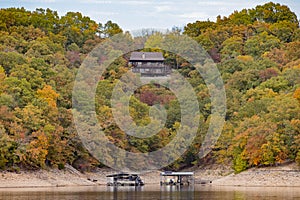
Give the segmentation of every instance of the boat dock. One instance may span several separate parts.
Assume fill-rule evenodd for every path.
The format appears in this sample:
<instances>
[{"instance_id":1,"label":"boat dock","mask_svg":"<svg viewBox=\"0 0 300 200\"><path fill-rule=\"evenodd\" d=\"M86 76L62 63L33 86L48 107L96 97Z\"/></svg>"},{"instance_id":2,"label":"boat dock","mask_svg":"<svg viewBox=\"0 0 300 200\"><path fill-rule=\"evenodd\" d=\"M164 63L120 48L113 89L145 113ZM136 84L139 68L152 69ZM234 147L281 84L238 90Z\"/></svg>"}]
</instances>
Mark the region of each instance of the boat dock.
<instances>
[{"instance_id":1,"label":"boat dock","mask_svg":"<svg viewBox=\"0 0 300 200\"><path fill-rule=\"evenodd\" d=\"M118 174L114 174L106 176L107 178L107 185L110 186L143 186L144 184L144 183L140 177L136 174L120 173Z\"/></svg>"},{"instance_id":2,"label":"boat dock","mask_svg":"<svg viewBox=\"0 0 300 200\"><path fill-rule=\"evenodd\" d=\"M194 172L173 172L168 171L164 172L161 172L160 177L161 181L160 182L161 185L189 185L194 184Z\"/></svg>"}]
</instances>

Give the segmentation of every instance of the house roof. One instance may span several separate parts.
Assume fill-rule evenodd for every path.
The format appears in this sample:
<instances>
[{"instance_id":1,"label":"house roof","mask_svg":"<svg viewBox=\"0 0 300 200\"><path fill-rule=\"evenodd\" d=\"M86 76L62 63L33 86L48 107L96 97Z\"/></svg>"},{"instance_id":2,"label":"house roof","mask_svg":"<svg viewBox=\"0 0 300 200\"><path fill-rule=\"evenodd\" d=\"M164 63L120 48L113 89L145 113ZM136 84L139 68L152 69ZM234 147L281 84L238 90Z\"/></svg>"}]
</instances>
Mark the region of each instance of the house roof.
<instances>
[{"instance_id":1,"label":"house roof","mask_svg":"<svg viewBox=\"0 0 300 200\"><path fill-rule=\"evenodd\" d=\"M130 57L130 61L164 61L164 58L161 52L132 52Z\"/></svg>"}]
</instances>

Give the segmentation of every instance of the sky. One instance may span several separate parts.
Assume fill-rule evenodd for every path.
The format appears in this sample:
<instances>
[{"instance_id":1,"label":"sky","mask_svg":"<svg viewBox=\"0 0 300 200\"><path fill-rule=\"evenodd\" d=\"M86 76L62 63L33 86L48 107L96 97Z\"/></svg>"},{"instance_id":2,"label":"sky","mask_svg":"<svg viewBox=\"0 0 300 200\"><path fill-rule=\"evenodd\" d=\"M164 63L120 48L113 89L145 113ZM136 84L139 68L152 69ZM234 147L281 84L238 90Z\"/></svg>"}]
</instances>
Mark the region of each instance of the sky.
<instances>
[{"instance_id":1,"label":"sky","mask_svg":"<svg viewBox=\"0 0 300 200\"><path fill-rule=\"evenodd\" d=\"M227 16L235 10L241 10L244 8L253 8L257 5L261 5L272 0L188 0L13 0L0 0L0 8L17 7L23 7L31 11L37 8L49 8L56 11L61 16L70 11L76 12L80 12L84 15L89 17L99 23L105 24L109 19L118 24L124 31L133 31L145 28L162 29L170 29L175 26L178 27L184 27L186 24L194 22L197 20L206 20L215 21L218 15ZM272 2L283 4L289 6L292 11L294 11L300 19L300 0L275 0Z\"/></svg>"}]
</instances>

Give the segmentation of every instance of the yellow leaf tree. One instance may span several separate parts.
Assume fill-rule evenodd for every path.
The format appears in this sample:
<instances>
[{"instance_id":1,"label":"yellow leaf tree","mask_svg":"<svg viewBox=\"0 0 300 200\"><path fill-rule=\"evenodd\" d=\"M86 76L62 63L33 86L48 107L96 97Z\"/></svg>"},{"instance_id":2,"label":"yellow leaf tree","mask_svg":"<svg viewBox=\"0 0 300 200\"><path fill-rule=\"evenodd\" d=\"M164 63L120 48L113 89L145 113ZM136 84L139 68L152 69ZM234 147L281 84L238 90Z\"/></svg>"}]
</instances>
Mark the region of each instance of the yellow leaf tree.
<instances>
[{"instance_id":1,"label":"yellow leaf tree","mask_svg":"<svg viewBox=\"0 0 300 200\"><path fill-rule=\"evenodd\" d=\"M38 89L37 94L38 97L48 103L49 106L53 108L56 108L56 101L59 96L59 94L58 94L54 91L50 85L46 85L42 88L44 89Z\"/></svg>"}]
</instances>

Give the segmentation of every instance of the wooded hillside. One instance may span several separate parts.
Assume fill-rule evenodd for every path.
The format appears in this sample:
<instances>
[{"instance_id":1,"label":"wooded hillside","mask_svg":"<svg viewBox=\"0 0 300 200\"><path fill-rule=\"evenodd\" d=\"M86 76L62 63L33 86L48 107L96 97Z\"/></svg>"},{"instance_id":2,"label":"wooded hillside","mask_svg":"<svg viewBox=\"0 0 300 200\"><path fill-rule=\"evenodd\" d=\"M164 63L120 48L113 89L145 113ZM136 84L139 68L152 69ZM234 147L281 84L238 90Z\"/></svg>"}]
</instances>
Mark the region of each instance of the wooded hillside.
<instances>
[{"instance_id":1,"label":"wooded hillside","mask_svg":"<svg viewBox=\"0 0 300 200\"><path fill-rule=\"evenodd\" d=\"M162 51L168 64L185 76L194 88L199 100L202 128L193 144L183 157L167 167L174 170L190 166L216 163L232 165L236 172L255 166L276 164L288 160L300 162L300 31L297 16L286 6L270 2L252 9L236 11L227 17L218 16L216 22L206 21L198 21L186 25L182 34L176 30L167 35L185 34L196 40L209 54L218 66L225 84L227 99L226 123L221 136L211 153L203 159L198 159L198 152L210 121L211 105L208 89L196 69L183 59L171 53ZM60 18L56 11L40 9L29 11L22 8L0 9L0 169L19 170L19 168L34 169L49 167L57 167L62 169L67 162L81 171L103 166L84 149L74 127L72 119L72 91L76 73L85 57L94 47L105 39L123 31L117 24L109 21L102 25L79 13L70 12ZM128 56L122 56L111 65L98 85L96 107L99 121L109 139L119 147L132 152L145 152L154 151L166 145L172 138L180 125L180 107L175 95L168 89L152 83L138 89L131 99L130 112L137 125L145 125L149 123L149 107L157 103L164 105L168 115L165 127L155 136L145 139L130 137L115 125L111 111L110 98L112 90L120 77L128 70ZM149 43L159 42L163 34L155 33L148 38ZM130 34L126 32L123 36L131 38Z\"/></svg>"}]
</instances>

